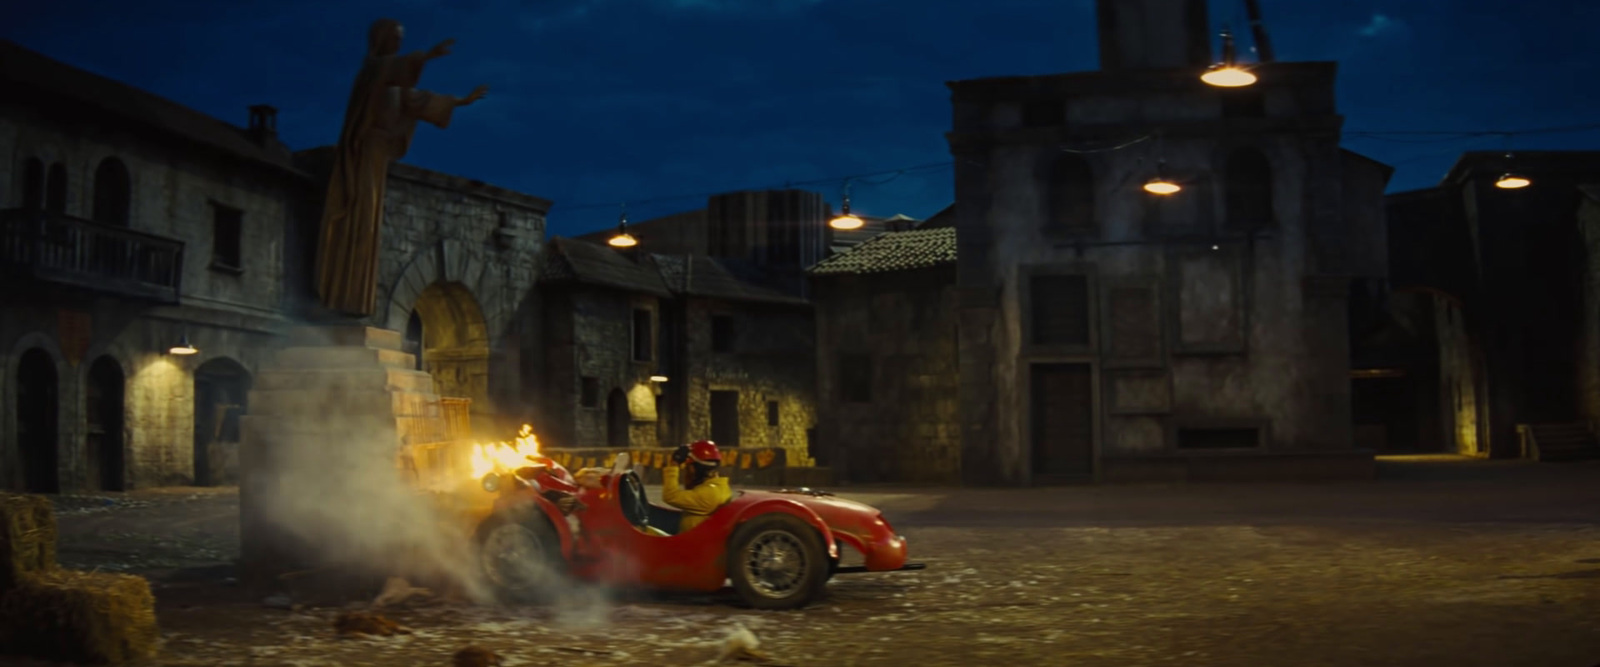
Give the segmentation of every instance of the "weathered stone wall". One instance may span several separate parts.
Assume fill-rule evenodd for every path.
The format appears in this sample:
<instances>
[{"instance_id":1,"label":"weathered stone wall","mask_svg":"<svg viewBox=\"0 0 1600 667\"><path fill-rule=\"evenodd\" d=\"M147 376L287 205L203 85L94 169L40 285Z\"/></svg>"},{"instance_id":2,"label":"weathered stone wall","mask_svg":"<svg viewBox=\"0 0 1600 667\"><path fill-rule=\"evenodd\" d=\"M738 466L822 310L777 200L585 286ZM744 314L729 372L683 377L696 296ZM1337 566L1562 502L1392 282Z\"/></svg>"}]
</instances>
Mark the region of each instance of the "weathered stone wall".
<instances>
[{"instance_id":1,"label":"weathered stone wall","mask_svg":"<svg viewBox=\"0 0 1600 667\"><path fill-rule=\"evenodd\" d=\"M955 270L951 267L898 273L815 279L814 286L817 320L818 441L825 455L818 463L835 468L837 478L857 482L882 481L952 483L960 481L961 452ZM840 381L843 354L862 354L872 358L873 382L870 402L858 403L843 400Z\"/></svg>"},{"instance_id":2,"label":"weathered stone wall","mask_svg":"<svg viewBox=\"0 0 1600 667\"><path fill-rule=\"evenodd\" d=\"M23 164L30 158L65 166L68 175L66 215L82 218L92 217L95 171L110 156L124 162L131 180L129 228L185 242L180 306L161 306L67 291L28 293L8 292L0 304L0 392L5 396L0 418L0 485L18 489L22 483L17 449L17 363L27 349L43 349L55 360L59 382L59 478L64 489L96 488L98 480L89 479L84 406L88 369L102 355L115 360L126 380L123 443L126 485L138 487L193 481L194 370L211 359L230 359L253 373L259 362L258 350L270 343L281 321L287 232L307 182L287 170L256 164L248 165L167 137L148 136L120 125L84 123L16 104L5 104L0 111L0 207L19 207L23 199ZM226 271L212 265L213 203L243 210L241 268ZM184 334L201 352L186 358L164 354Z\"/></svg>"},{"instance_id":3,"label":"weathered stone wall","mask_svg":"<svg viewBox=\"0 0 1600 667\"><path fill-rule=\"evenodd\" d=\"M549 201L484 183L398 163L390 168L386 192L376 312L365 322L372 326L404 332L414 310L423 318L425 340L450 340L448 346L424 352L425 367L439 379L441 393L472 398L473 428L485 436L510 433L529 417L533 408L527 373L537 373L537 367L524 363L524 358L540 356L534 287ZM331 162L329 148L300 152L299 162L323 184ZM308 250L302 260L305 271L313 271L314 253ZM320 222L313 218L308 235Z\"/></svg>"},{"instance_id":4,"label":"weathered stone wall","mask_svg":"<svg viewBox=\"0 0 1600 667\"><path fill-rule=\"evenodd\" d=\"M1028 373L1033 363L1079 362L1089 364L1096 378L1094 440L1098 466L1117 458L1180 455L1174 432L1185 425L1261 427L1262 446L1244 453L1351 449L1346 280L1320 278L1329 268L1374 267L1351 259L1382 251L1381 224L1345 225L1349 215L1379 213L1382 191L1345 191L1336 131L1308 134L1309 126L1337 127L1331 99L1331 73L1319 65L1286 77L1283 84L1263 90L1262 117L1227 119L1219 92L1156 82L1140 93L1086 91L1103 82L1040 77L1034 92L1063 99L1061 118L1023 128L1020 100L999 81L986 91L974 83L968 100L958 87L952 154L983 165L957 180L957 213L962 287L971 291L962 329L962 371L990 375L963 391L975 427L967 429L968 457L985 448L997 481L1016 483L1031 479ZM1061 153L1056 146L1157 132L1157 123L1181 126L1143 147L1086 154L1093 184L1094 224L1089 231L1070 233L1048 227L1049 182L1039 166ZM1027 279L1035 273L1085 274L1089 282L1091 344L1071 349L1043 349L1029 344ZM1250 241L1231 226L1222 175L1226 159L1240 146L1258 149L1270 163L1272 207L1265 233ZM1136 186L1151 177L1156 157L1166 160L1166 174L1186 185L1181 193L1159 200ZM1154 342L1135 353L1118 350L1127 337ZM1353 187L1382 183L1379 179L1352 179ZM1361 206L1346 206L1341 198L1363 198ZM1131 116L1149 124L1125 124Z\"/></svg>"},{"instance_id":5,"label":"weathered stone wall","mask_svg":"<svg viewBox=\"0 0 1600 667\"><path fill-rule=\"evenodd\" d=\"M650 310L659 337L660 303L656 297L596 288L565 285L545 287L546 359L540 422L534 424L535 432L548 447L587 448L608 447L608 402L615 391L625 398L630 447L659 447L656 424L655 396L662 390L649 379L657 370L657 360L637 361L632 358L632 314L635 309ZM594 405L581 405L584 378L592 378L596 387ZM652 357L660 354L659 346L652 346Z\"/></svg>"},{"instance_id":6,"label":"weathered stone wall","mask_svg":"<svg viewBox=\"0 0 1600 667\"><path fill-rule=\"evenodd\" d=\"M816 351L814 323L811 307L723 301L691 298L687 302L685 322L686 366L689 372L685 440L712 439L711 391L738 391L739 447L781 447L788 452L786 461L793 466L815 465L808 449L807 432L817 424L815 359ZM735 336L731 352L713 352L713 320L715 316L732 317ZM778 425L768 425L768 402L778 403Z\"/></svg>"},{"instance_id":7,"label":"weathered stone wall","mask_svg":"<svg viewBox=\"0 0 1600 667\"><path fill-rule=\"evenodd\" d=\"M1439 400L1446 418L1444 429L1452 442L1446 447L1461 455L1485 455L1479 433L1481 403L1474 351L1460 302L1435 295L1432 299L1436 325L1440 371Z\"/></svg>"}]
</instances>

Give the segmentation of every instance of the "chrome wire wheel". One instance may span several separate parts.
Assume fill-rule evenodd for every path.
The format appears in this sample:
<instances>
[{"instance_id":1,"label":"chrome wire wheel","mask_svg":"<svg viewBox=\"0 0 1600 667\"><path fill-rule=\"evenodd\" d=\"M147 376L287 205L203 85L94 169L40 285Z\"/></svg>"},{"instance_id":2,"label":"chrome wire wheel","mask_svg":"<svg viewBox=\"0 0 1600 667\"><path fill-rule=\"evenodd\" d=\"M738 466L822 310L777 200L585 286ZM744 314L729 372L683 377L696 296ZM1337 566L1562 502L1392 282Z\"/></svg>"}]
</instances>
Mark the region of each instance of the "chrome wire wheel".
<instances>
[{"instance_id":1,"label":"chrome wire wheel","mask_svg":"<svg viewBox=\"0 0 1600 667\"><path fill-rule=\"evenodd\" d=\"M788 530L774 530L762 532L749 541L741 560L743 572L755 591L764 597L775 599L787 598L800 591L809 565L806 559L805 549L798 538Z\"/></svg>"}]
</instances>

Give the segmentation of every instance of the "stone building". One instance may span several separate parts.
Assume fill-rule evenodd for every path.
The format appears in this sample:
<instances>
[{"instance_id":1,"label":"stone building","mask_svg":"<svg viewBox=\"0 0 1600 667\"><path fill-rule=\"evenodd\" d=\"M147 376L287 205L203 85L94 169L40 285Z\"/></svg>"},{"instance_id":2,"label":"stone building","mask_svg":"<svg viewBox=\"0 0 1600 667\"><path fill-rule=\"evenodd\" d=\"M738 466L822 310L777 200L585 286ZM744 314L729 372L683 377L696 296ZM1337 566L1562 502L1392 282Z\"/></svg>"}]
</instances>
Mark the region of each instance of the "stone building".
<instances>
[{"instance_id":1,"label":"stone building","mask_svg":"<svg viewBox=\"0 0 1600 667\"><path fill-rule=\"evenodd\" d=\"M273 109L254 106L248 127L238 127L7 42L0 42L0 85L12 93L0 105L0 255L7 282L0 303L0 488L40 491L107 489L228 481L250 382L285 315L285 254L307 182L275 135ZM185 340L198 352L187 356L168 352Z\"/></svg>"},{"instance_id":2,"label":"stone building","mask_svg":"<svg viewBox=\"0 0 1600 667\"><path fill-rule=\"evenodd\" d=\"M1198 77L1212 61L1203 0L1100 1L1100 71L951 82L954 123L948 140L955 164L963 479L975 483L1037 483L1075 479L1210 479L1255 476L1277 479L1371 475L1373 454L1353 446L1350 387L1349 294L1352 286L1382 279L1387 271L1382 196L1391 169L1338 147L1342 120L1335 107L1334 63L1261 63L1256 85L1230 90L1207 87ZM1178 182L1183 191L1163 198L1140 188L1157 175Z\"/></svg>"},{"instance_id":3,"label":"stone building","mask_svg":"<svg viewBox=\"0 0 1600 667\"><path fill-rule=\"evenodd\" d=\"M541 371L535 289L549 201L482 182L404 164L395 164L389 169L379 267L377 309L365 324L405 333L408 349L418 355L418 363L434 377L439 396L469 399L473 430L484 437L504 439L525 421L536 400L534 379ZM300 232L290 286L298 316L315 302L313 278L320 203L333 148L323 147L296 153L297 162L318 184L308 214L299 218Z\"/></svg>"},{"instance_id":4,"label":"stone building","mask_svg":"<svg viewBox=\"0 0 1600 667\"><path fill-rule=\"evenodd\" d=\"M936 215L917 230L885 232L811 267L816 312L818 401L818 465L830 467L839 481L953 483L960 481L961 449L957 331L956 268L956 230Z\"/></svg>"},{"instance_id":5,"label":"stone building","mask_svg":"<svg viewBox=\"0 0 1600 667\"><path fill-rule=\"evenodd\" d=\"M721 261L700 255L620 251L584 240L556 238L547 245L540 281L544 346L543 399L537 414L538 429L547 445L558 448L666 447L708 437L725 447L782 447L789 464L804 464L808 459L808 434L815 423L810 304L732 272Z\"/></svg>"},{"instance_id":6,"label":"stone building","mask_svg":"<svg viewBox=\"0 0 1600 667\"><path fill-rule=\"evenodd\" d=\"M1600 151L1533 151L1464 153L1437 187L1392 195L1388 199L1395 293L1411 299L1390 308L1432 323L1427 349L1404 370L1416 379L1406 390L1416 395L1421 446L1431 450L1498 458L1528 455L1549 459L1600 455L1593 436L1596 333L1593 296L1593 209L1583 187L1600 179ZM1494 186L1503 174L1513 171L1533 181L1527 188L1505 189Z\"/></svg>"}]
</instances>

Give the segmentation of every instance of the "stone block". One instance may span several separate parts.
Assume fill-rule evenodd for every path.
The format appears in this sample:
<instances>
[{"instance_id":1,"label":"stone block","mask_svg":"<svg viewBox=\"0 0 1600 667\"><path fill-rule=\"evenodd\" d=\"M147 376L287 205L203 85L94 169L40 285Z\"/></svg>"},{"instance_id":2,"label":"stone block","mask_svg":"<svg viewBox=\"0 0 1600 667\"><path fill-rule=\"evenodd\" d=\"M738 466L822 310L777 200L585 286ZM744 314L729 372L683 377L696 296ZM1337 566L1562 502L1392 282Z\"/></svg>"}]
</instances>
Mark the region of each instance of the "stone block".
<instances>
[{"instance_id":1,"label":"stone block","mask_svg":"<svg viewBox=\"0 0 1600 667\"><path fill-rule=\"evenodd\" d=\"M401 350L403 346L403 336L401 332L379 328L355 325L346 326L322 326L296 327L290 331L288 338L291 347L351 347L394 350Z\"/></svg>"},{"instance_id":2,"label":"stone block","mask_svg":"<svg viewBox=\"0 0 1600 667\"><path fill-rule=\"evenodd\" d=\"M406 370L415 368L415 356L398 350L357 347L294 347L278 351L276 358L276 366L287 369L354 369L381 366Z\"/></svg>"}]
</instances>

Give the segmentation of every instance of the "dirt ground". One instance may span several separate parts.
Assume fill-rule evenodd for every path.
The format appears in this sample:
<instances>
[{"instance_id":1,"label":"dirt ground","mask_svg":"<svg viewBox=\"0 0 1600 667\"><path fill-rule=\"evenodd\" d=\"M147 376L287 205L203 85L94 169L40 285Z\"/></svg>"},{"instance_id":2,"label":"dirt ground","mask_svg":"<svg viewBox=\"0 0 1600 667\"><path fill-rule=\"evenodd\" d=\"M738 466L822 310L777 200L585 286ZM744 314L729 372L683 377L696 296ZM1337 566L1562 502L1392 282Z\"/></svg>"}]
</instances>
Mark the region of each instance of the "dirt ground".
<instances>
[{"instance_id":1,"label":"dirt ground","mask_svg":"<svg viewBox=\"0 0 1600 667\"><path fill-rule=\"evenodd\" d=\"M169 489L94 497L59 497L62 562L70 567L137 572L152 577L166 641L163 665L448 665L455 650L473 643L501 653L505 665L693 665L714 658L725 635L740 625L755 633L773 665L841 667L860 665L1326 665L1595 667L1600 664L1600 466L1424 460L1386 461L1380 482L1317 485L1200 485L986 489L843 488L840 494L877 505L909 540L914 560L929 565L923 572L841 575L831 584L829 600L799 612L752 612L720 597L626 600L594 590L565 608L421 607L385 613L416 632L389 639L336 639L331 626L340 609L279 609L243 595L232 583L239 500L235 489Z\"/></svg>"}]
</instances>

